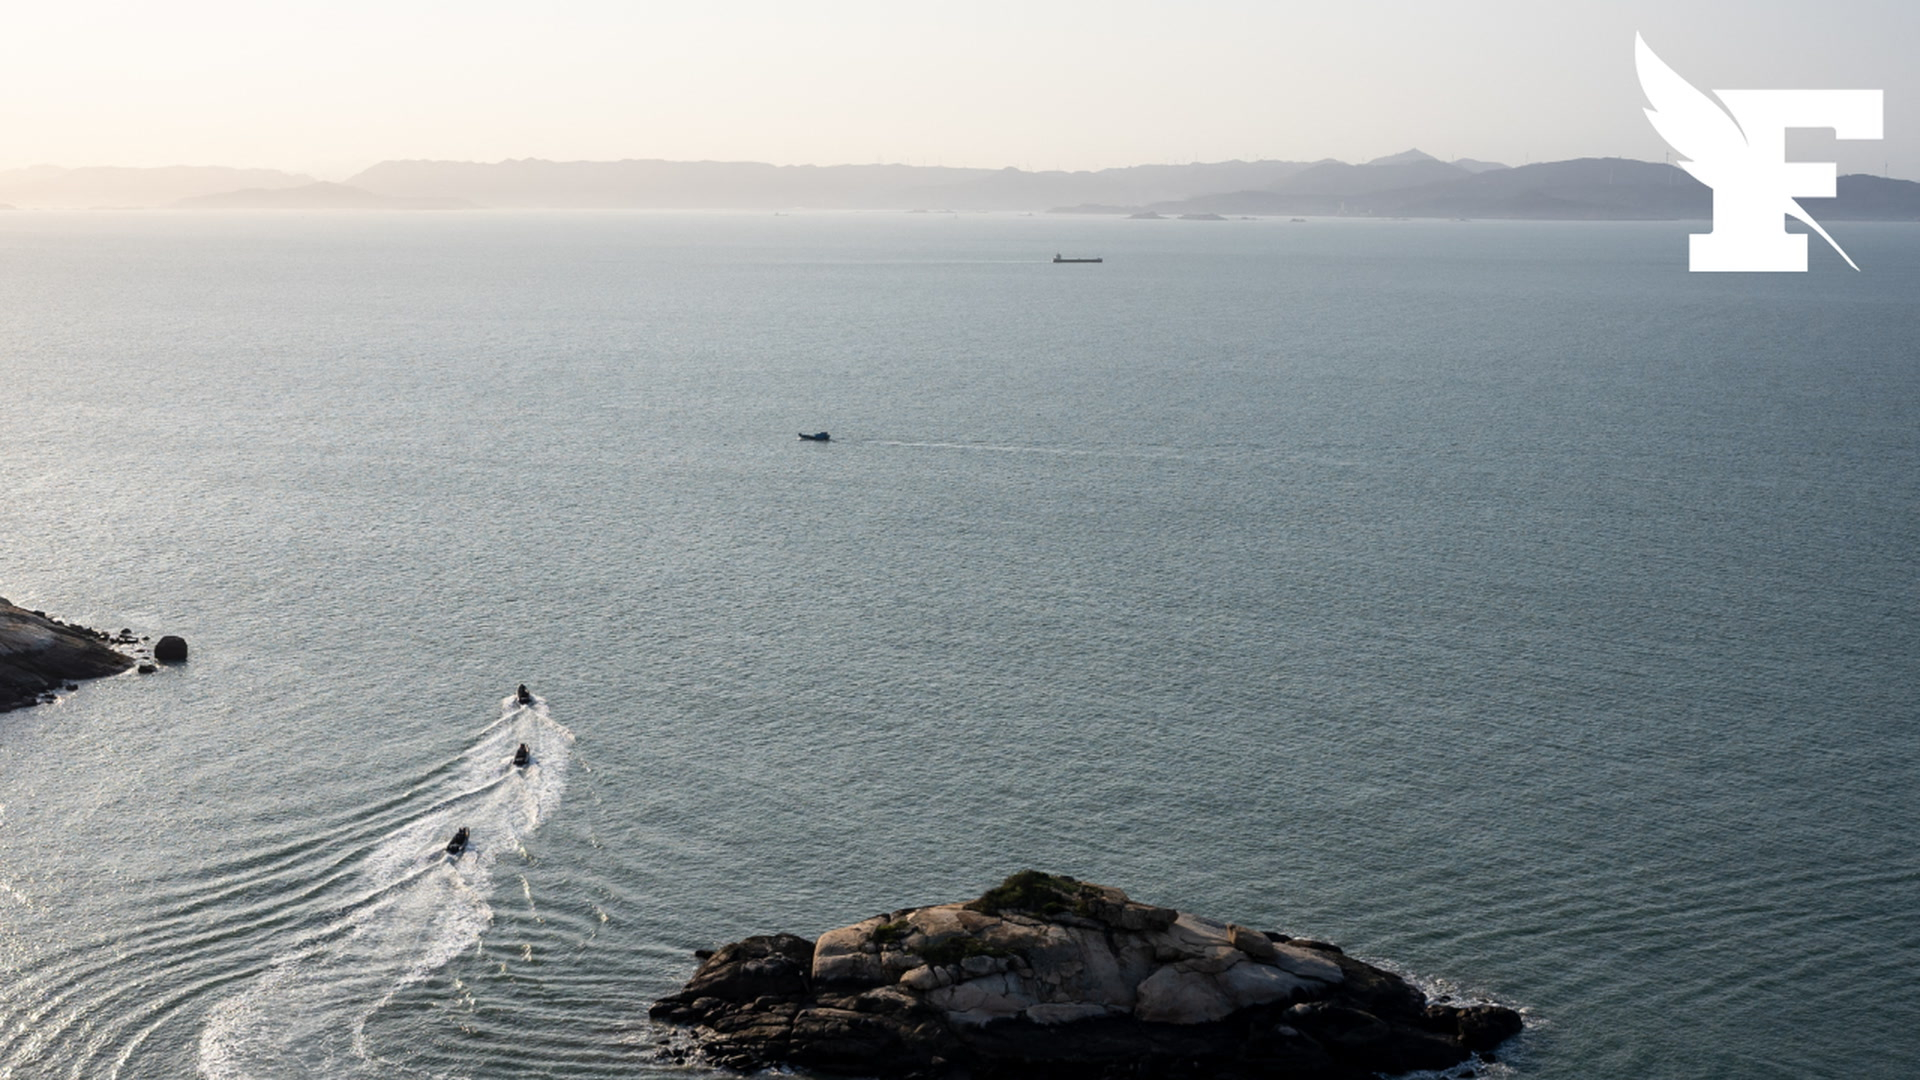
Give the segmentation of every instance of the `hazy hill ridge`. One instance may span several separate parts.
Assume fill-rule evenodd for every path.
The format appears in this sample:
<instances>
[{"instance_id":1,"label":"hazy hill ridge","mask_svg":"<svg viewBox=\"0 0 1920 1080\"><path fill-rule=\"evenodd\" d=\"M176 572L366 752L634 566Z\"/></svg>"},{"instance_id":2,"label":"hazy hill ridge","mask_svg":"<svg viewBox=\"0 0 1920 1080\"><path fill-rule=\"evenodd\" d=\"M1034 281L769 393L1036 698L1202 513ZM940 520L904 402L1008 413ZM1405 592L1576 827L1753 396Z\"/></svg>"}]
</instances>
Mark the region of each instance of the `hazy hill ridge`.
<instances>
[{"instance_id":1,"label":"hazy hill ridge","mask_svg":"<svg viewBox=\"0 0 1920 1080\"><path fill-rule=\"evenodd\" d=\"M1676 166L1618 158L1589 158L1472 171L1463 164L1398 159L1358 166L1335 163L1314 166L1265 188L1205 195L1136 208L1168 215L1207 213L1225 214L1529 219L1548 220L1639 220L1710 219L1713 195L1707 187ZM1920 221L1920 183L1856 174L1839 178L1834 199L1802 199L1801 203L1815 219Z\"/></svg>"},{"instance_id":2,"label":"hazy hill ridge","mask_svg":"<svg viewBox=\"0 0 1920 1080\"><path fill-rule=\"evenodd\" d=\"M1678 167L1618 158L1590 158L1513 167L1466 158L1447 163L1417 149L1362 163L1265 161L1143 166L1087 172L1036 172L895 165L777 166L756 163L643 161L597 162L510 161L491 164L424 161L386 161L348 179L350 184L383 195L406 198L455 198L494 207L749 209L946 209L964 211L1067 209L1090 213L1186 215L1321 215L1621 220L1709 218L1712 193ZM1837 219L1920 220L1920 183L1850 175L1841 179L1836 200L1806 200L1808 212Z\"/></svg>"},{"instance_id":3,"label":"hazy hill ridge","mask_svg":"<svg viewBox=\"0 0 1920 1080\"><path fill-rule=\"evenodd\" d=\"M1088 172L1071 172L894 165L783 166L746 162L631 160L612 162L561 162L528 159L489 163L433 161L385 161L347 179L346 183L378 194L407 198L452 197L491 207L703 209L866 209L1039 210L1064 203L1087 202L1135 205L1276 182L1306 167L1304 163L1273 161L1137 166Z\"/></svg>"},{"instance_id":4,"label":"hazy hill ridge","mask_svg":"<svg viewBox=\"0 0 1920 1080\"><path fill-rule=\"evenodd\" d=\"M24 208L67 209L103 207L150 207L170 204L179 200L247 188L276 189L314 184L314 177L268 169L185 166L146 168L104 166L71 168L44 165L0 171L0 201Z\"/></svg>"},{"instance_id":5,"label":"hazy hill ridge","mask_svg":"<svg viewBox=\"0 0 1920 1080\"><path fill-rule=\"evenodd\" d=\"M1430 160L1316 167L1266 189L1208 195L1152 206L1161 213L1212 212L1410 217L1499 217L1575 219L1659 219L1710 216L1710 191L1686 173L1672 166L1621 159L1584 159L1478 171Z\"/></svg>"},{"instance_id":6,"label":"hazy hill ridge","mask_svg":"<svg viewBox=\"0 0 1920 1080\"><path fill-rule=\"evenodd\" d=\"M38 167L0 172L0 203L36 208L175 206L202 209L437 209L467 207L518 209L620 209L1065 211L1168 216L1355 216L1621 220L1709 218L1712 192L1677 167L1619 158L1586 158L1516 167L1469 159L1446 162L1416 149L1355 165L1330 159L1313 162L1247 161L1140 166L1077 172L891 165L785 166L748 162L629 160L609 162L514 160L493 163L405 160L382 162L338 184L273 170L180 167L159 169ZM1842 220L1920 220L1920 183L1851 174L1839 179L1837 199L1802 201L1815 218Z\"/></svg>"}]
</instances>

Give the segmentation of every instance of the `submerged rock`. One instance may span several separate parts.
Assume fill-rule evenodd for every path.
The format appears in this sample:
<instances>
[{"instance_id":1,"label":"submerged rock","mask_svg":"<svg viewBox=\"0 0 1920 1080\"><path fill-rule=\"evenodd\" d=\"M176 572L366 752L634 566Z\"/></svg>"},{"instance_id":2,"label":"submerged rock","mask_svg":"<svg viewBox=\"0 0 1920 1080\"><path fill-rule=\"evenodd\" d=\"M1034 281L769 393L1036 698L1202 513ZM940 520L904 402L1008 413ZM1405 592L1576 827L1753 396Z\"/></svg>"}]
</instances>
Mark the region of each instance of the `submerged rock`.
<instances>
[{"instance_id":1,"label":"submerged rock","mask_svg":"<svg viewBox=\"0 0 1920 1080\"><path fill-rule=\"evenodd\" d=\"M110 647L107 635L99 631L62 622L37 611L27 611L0 598L0 712L33 704L73 681L118 673L132 666L135 661Z\"/></svg>"},{"instance_id":2,"label":"submerged rock","mask_svg":"<svg viewBox=\"0 0 1920 1080\"><path fill-rule=\"evenodd\" d=\"M1377 1073L1448 1068L1495 1047L1522 1027L1518 1013L1498 1005L1455 1006L1433 1003L1401 977L1345 956L1338 948L1134 902L1118 889L1025 870L974 901L897 911L825 933L814 943L786 934L737 941L707 958L685 988L653 1005L653 1018L692 1027L701 1052L714 1065L745 1071L782 1065L880 1077L1146 1077L1199 1076L1353 1080Z\"/></svg>"}]
</instances>

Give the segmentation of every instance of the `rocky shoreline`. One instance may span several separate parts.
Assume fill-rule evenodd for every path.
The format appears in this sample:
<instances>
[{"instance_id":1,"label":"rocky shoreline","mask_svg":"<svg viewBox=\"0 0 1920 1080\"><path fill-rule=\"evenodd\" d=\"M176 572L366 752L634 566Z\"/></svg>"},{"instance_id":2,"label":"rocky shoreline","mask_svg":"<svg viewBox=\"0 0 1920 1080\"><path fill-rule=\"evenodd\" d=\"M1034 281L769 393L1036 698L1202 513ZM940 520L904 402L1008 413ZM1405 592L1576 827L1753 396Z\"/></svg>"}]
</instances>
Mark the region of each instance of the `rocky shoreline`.
<instances>
[{"instance_id":1,"label":"rocky shoreline","mask_svg":"<svg viewBox=\"0 0 1920 1080\"><path fill-rule=\"evenodd\" d=\"M688 1028L691 1040L665 1043L663 1054L745 1072L783 1065L836 1074L933 1080L1004 1080L1041 1076L1083 1080L1195 1077L1355 1080L1380 1074L1461 1068L1454 1076L1472 1076L1522 1024L1516 1011L1492 1003L1462 1006L1433 1002L1398 975L1348 957L1338 946L1249 928L1133 901L1120 889L1024 870L974 901L893 911L824 934L815 942L789 934L750 937L709 955L686 987L652 1006L653 1018Z\"/></svg>"},{"instance_id":2,"label":"rocky shoreline","mask_svg":"<svg viewBox=\"0 0 1920 1080\"><path fill-rule=\"evenodd\" d=\"M54 697L63 689L77 689L79 680L118 674L140 663L139 658L120 651L116 646L139 648L139 640L124 628L116 636L84 626L62 622L41 611L29 611L0 598L0 712L38 704Z\"/></svg>"}]
</instances>

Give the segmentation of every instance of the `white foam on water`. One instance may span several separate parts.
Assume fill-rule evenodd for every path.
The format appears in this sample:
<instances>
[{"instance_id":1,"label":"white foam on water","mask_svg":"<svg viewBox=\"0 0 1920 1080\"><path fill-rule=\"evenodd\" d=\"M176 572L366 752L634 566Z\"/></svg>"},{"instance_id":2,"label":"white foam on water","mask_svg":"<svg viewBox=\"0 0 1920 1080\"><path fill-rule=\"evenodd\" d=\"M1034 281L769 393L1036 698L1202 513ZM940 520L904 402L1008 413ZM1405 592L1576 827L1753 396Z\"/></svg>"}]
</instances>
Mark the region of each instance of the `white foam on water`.
<instances>
[{"instance_id":1,"label":"white foam on water","mask_svg":"<svg viewBox=\"0 0 1920 1080\"><path fill-rule=\"evenodd\" d=\"M502 853L526 854L523 841L554 813L564 792L574 736L550 717L542 700L523 707L511 696L502 702L502 714L463 755L445 783L446 796L424 810L412 810L368 852L354 880L354 896L332 920L309 932L273 960L268 970L210 1010L200 1036L198 1070L210 1080L263 1080L293 1076L334 1077L389 1075L403 1067L381 1060L366 1038L367 1023L403 989L427 979L464 951L477 945L492 919L493 866ZM471 830L468 848L457 860L444 853L447 840L462 826ZM525 770L511 766L516 747L524 741L532 758Z\"/></svg>"}]
</instances>

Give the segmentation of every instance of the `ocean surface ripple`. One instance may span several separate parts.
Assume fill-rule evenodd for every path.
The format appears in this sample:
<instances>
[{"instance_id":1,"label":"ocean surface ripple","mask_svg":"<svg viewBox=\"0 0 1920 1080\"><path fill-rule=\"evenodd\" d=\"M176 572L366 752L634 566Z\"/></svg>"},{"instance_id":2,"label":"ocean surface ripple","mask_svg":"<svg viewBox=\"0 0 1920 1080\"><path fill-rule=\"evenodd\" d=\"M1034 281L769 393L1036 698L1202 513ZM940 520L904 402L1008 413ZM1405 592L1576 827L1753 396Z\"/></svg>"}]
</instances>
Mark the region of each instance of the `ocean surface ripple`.
<instances>
[{"instance_id":1,"label":"ocean surface ripple","mask_svg":"<svg viewBox=\"0 0 1920 1080\"><path fill-rule=\"evenodd\" d=\"M830 214L179 214L99 212L0 216L0 596L91 625L187 637L191 662L100 682L0 720L0 1080L360 1077L605 1079L686 1075L656 1057L646 1005L692 973L694 949L764 931L812 934L894 907L964 898L1027 865L1121 886L1140 899L1338 943L1446 993L1520 1005L1531 1023L1502 1068L1521 1079L1907 1078L1920 1054L1910 980L1920 961L1920 618L1920 233L1909 225L1840 225L1861 274L1817 255L1807 275L1688 275L1684 223L1228 222ZM1055 250L1104 254L1101 266L1053 267ZM541 702L489 704L524 680ZM443 845L464 824L473 846L451 861Z\"/></svg>"}]
</instances>

